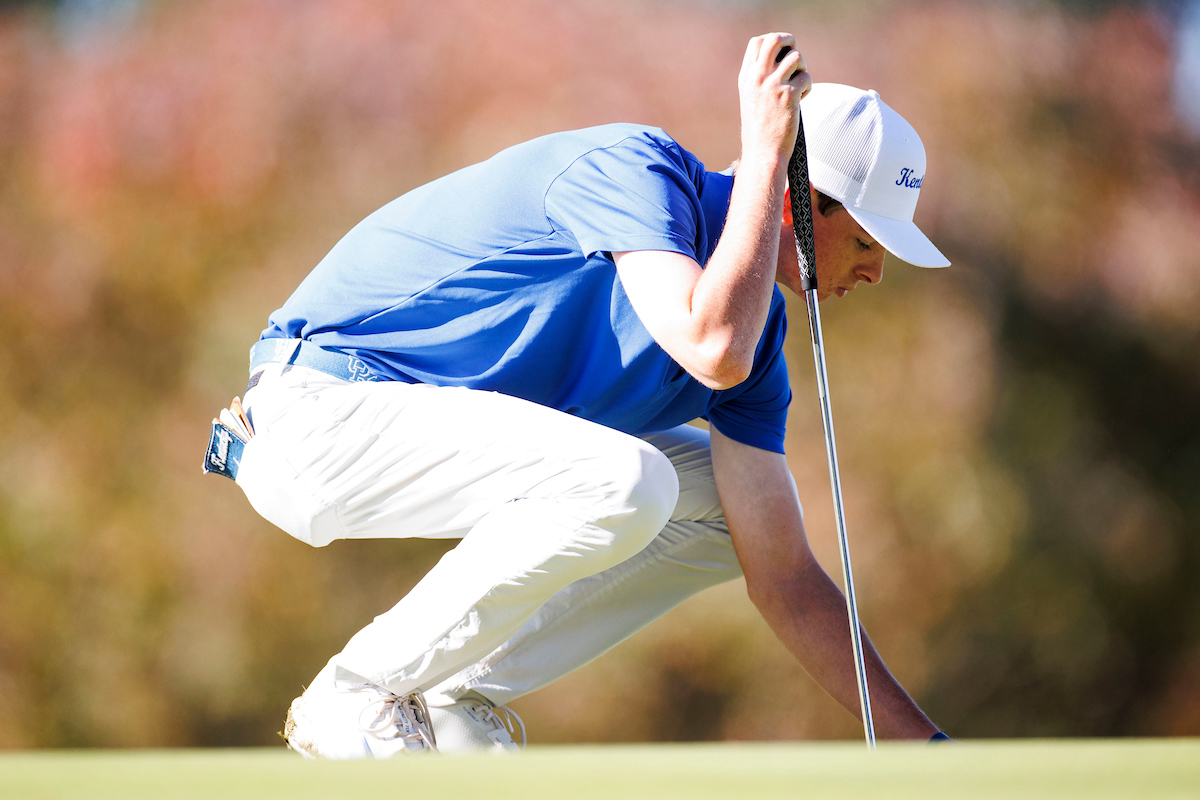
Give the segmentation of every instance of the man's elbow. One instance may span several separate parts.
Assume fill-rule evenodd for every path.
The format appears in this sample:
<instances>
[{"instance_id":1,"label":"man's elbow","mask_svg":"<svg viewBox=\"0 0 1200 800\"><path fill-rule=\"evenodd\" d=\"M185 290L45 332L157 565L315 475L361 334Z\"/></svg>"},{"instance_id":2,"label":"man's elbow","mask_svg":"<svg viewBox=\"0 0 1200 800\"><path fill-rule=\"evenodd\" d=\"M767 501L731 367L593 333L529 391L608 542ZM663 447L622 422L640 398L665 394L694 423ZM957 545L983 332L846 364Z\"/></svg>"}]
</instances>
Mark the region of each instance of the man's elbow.
<instances>
[{"instance_id":1,"label":"man's elbow","mask_svg":"<svg viewBox=\"0 0 1200 800\"><path fill-rule=\"evenodd\" d=\"M733 388L746 380L750 374L748 369L722 367L699 375L694 375L700 383L715 391L721 391Z\"/></svg>"},{"instance_id":2,"label":"man's elbow","mask_svg":"<svg viewBox=\"0 0 1200 800\"><path fill-rule=\"evenodd\" d=\"M753 365L753 353L749 357L727 346L725 347L709 348L701 353L696 360L694 369L690 370L694 377L708 388L719 391L728 389L738 385L749 378Z\"/></svg>"},{"instance_id":3,"label":"man's elbow","mask_svg":"<svg viewBox=\"0 0 1200 800\"><path fill-rule=\"evenodd\" d=\"M788 608L792 607L799 587L800 575L798 571L777 564L772 568L745 572L748 598L764 618L770 619L774 616L772 612L781 607Z\"/></svg>"},{"instance_id":4,"label":"man's elbow","mask_svg":"<svg viewBox=\"0 0 1200 800\"><path fill-rule=\"evenodd\" d=\"M824 572L806 548L804 552L780 553L774 558L762 560L743 568L749 599L765 618L770 619L778 612L793 613L801 605L811 586L813 579L824 577Z\"/></svg>"}]
</instances>

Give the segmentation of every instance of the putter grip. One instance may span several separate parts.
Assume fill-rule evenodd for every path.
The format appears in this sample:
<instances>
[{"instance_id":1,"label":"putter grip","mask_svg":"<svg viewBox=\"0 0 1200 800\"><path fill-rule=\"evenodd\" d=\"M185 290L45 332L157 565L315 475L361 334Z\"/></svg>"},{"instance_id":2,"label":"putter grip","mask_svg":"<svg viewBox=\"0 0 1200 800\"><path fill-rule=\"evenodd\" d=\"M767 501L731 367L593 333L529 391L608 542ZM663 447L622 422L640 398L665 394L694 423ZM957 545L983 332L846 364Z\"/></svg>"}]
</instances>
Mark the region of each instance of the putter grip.
<instances>
[{"instance_id":1,"label":"putter grip","mask_svg":"<svg viewBox=\"0 0 1200 800\"><path fill-rule=\"evenodd\" d=\"M802 116L799 121L795 146L788 165L789 192L802 288L807 291L817 289L817 278L815 270L815 246L813 230L813 216L809 183L806 145ZM776 59L777 63L783 59L792 48L783 47Z\"/></svg>"}]
</instances>

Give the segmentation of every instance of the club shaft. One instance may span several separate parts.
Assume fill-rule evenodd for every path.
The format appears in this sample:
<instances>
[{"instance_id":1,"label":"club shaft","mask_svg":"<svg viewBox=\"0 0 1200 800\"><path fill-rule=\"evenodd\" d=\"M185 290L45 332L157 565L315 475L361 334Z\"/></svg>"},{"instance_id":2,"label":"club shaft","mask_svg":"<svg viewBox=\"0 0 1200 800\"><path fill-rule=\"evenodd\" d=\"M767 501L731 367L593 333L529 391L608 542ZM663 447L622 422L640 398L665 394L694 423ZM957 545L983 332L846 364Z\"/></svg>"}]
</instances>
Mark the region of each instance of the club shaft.
<instances>
[{"instance_id":1,"label":"club shaft","mask_svg":"<svg viewBox=\"0 0 1200 800\"><path fill-rule=\"evenodd\" d=\"M830 475L850 631L864 733L868 747L875 750L875 736L865 669L861 627L859 623L846 530L845 518L829 394L817 293L816 253L804 126L802 117L798 125L795 146L788 165L788 179L800 283L807 302ZM780 61L791 48L783 47L775 60Z\"/></svg>"},{"instance_id":2,"label":"club shaft","mask_svg":"<svg viewBox=\"0 0 1200 800\"><path fill-rule=\"evenodd\" d=\"M820 316L816 288L805 291L809 319L830 476L843 577L862 719L866 741L869 748L875 749L876 743L864 659L864 654L846 530L845 517L828 385Z\"/></svg>"}]
</instances>

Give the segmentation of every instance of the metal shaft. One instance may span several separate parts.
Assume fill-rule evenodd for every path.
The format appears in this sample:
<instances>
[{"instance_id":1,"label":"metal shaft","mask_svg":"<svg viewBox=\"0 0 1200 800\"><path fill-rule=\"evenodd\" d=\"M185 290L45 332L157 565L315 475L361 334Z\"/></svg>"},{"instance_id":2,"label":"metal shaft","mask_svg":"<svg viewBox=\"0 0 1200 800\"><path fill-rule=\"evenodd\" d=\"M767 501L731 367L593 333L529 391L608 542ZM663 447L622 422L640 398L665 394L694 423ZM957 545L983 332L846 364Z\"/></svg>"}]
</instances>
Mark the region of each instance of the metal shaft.
<instances>
[{"instance_id":1,"label":"metal shaft","mask_svg":"<svg viewBox=\"0 0 1200 800\"><path fill-rule=\"evenodd\" d=\"M813 348L831 484L843 577L862 719L866 741L869 748L875 749L876 743L864 660L861 629L859 621L846 529L845 517L828 385L821 325L816 289L810 289L805 292Z\"/></svg>"},{"instance_id":2,"label":"metal shaft","mask_svg":"<svg viewBox=\"0 0 1200 800\"><path fill-rule=\"evenodd\" d=\"M875 749L875 737L864 661L862 641L850 560L828 385L817 295L817 273L815 267L815 243L804 125L800 119L795 146L788 165L788 178L791 208L801 286L807 302L830 475L846 599L864 733L869 748ZM777 64L792 48L784 46L776 58Z\"/></svg>"}]
</instances>

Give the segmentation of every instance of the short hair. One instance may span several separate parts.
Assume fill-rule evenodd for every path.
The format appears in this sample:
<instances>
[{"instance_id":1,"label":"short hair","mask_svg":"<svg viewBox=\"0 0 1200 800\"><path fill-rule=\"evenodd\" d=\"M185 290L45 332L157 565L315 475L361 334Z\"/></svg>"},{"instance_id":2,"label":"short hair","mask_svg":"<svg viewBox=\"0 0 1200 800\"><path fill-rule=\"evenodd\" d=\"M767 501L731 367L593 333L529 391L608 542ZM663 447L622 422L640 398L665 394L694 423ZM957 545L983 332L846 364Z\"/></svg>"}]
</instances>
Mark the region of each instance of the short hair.
<instances>
[{"instance_id":1,"label":"short hair","mask_svg":"<svg viewBox=\"0 0 1200 800\"><path fill-rule=\"evenodd\" d=\"M818 212L823 216L827 217L839 208L843 206L842 202L823 193L819 190L816 191Z\"/></svg>"}]
</instances>

